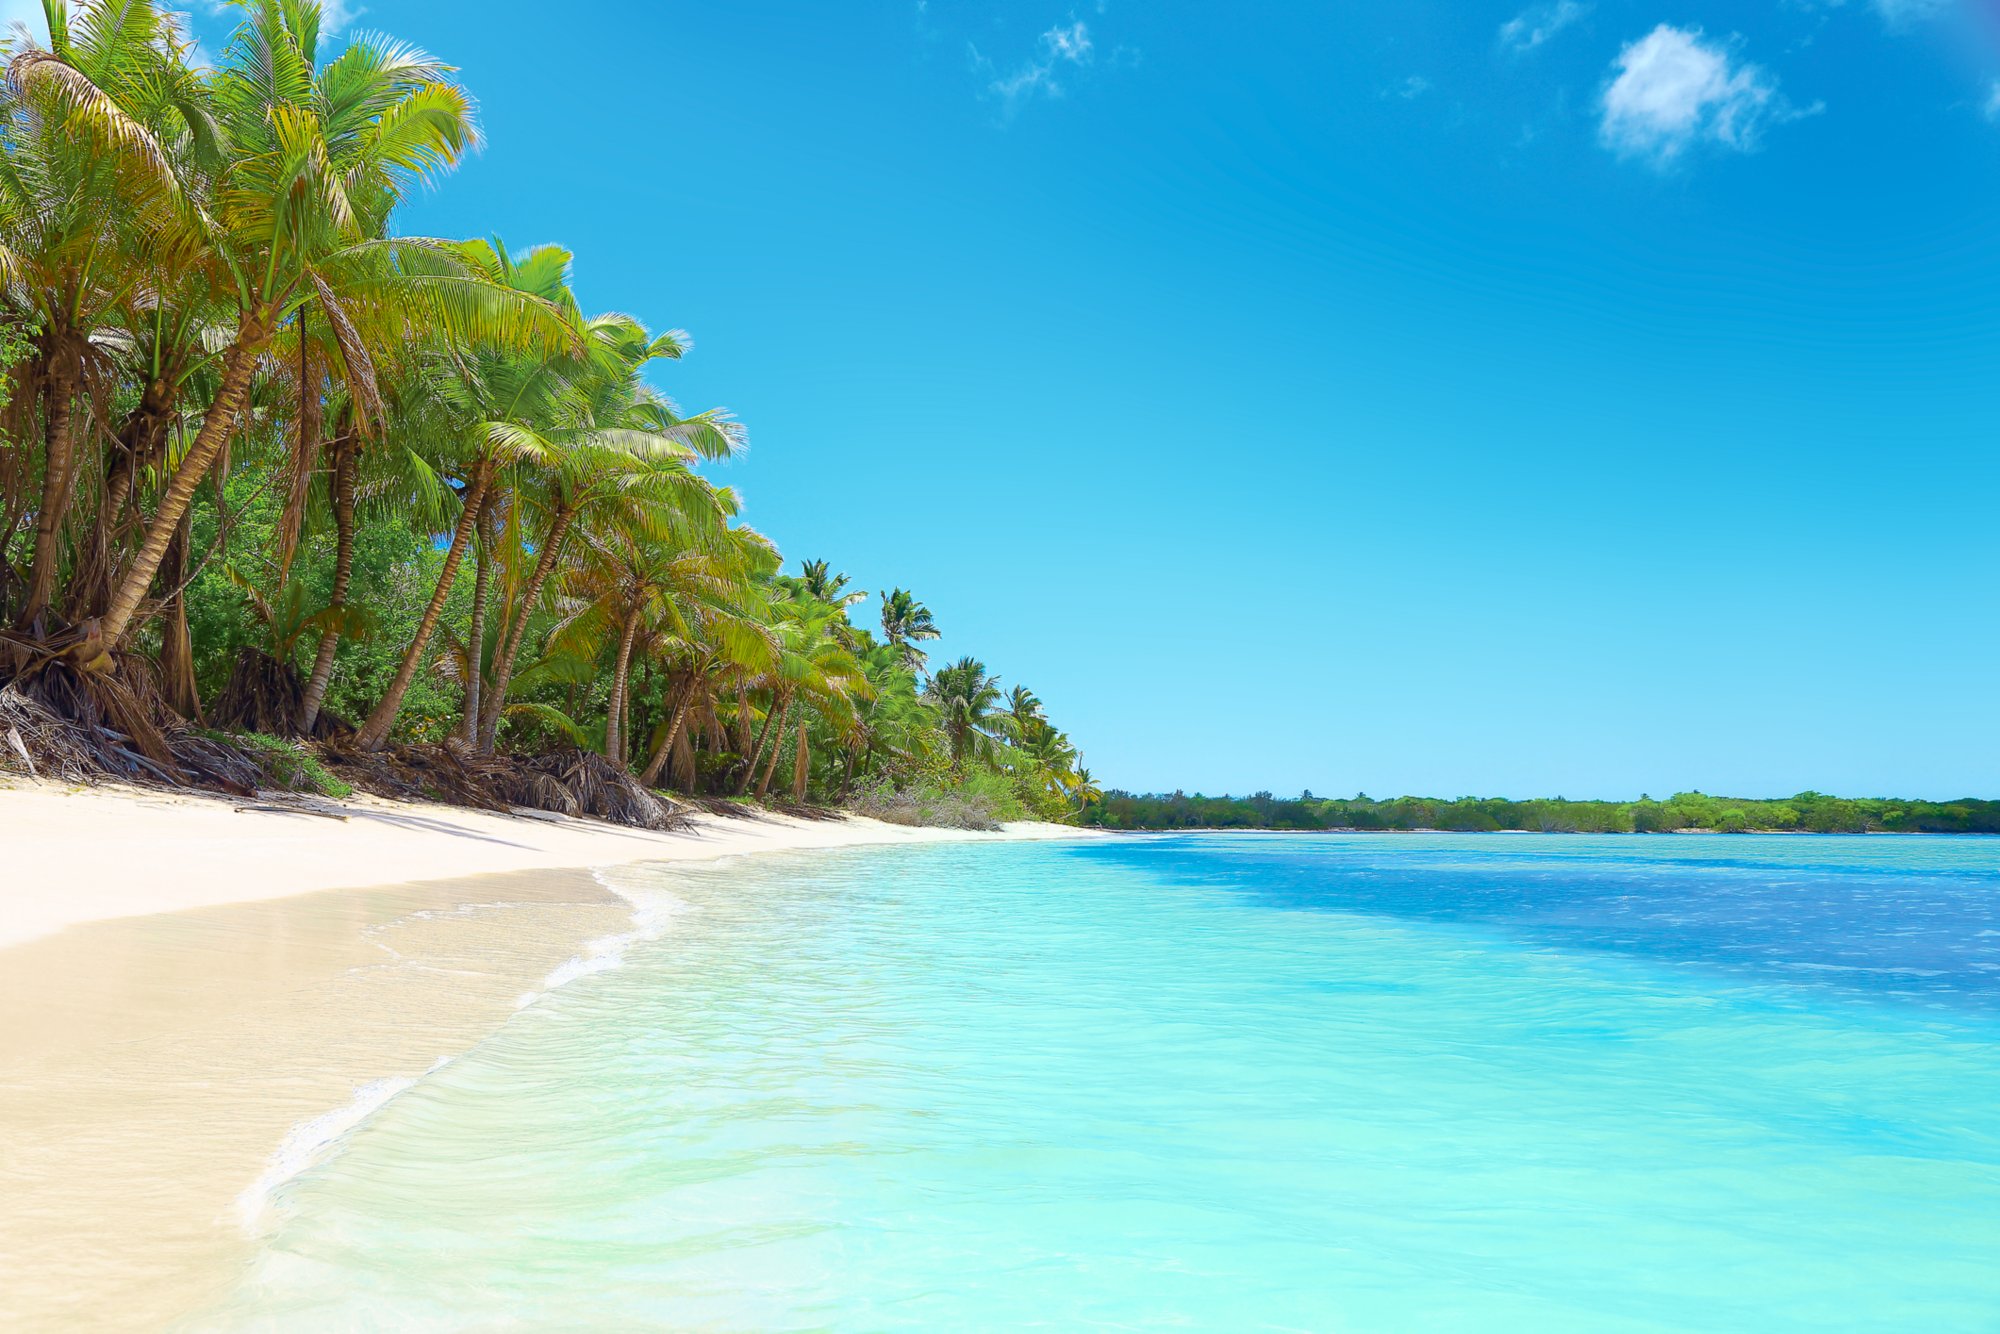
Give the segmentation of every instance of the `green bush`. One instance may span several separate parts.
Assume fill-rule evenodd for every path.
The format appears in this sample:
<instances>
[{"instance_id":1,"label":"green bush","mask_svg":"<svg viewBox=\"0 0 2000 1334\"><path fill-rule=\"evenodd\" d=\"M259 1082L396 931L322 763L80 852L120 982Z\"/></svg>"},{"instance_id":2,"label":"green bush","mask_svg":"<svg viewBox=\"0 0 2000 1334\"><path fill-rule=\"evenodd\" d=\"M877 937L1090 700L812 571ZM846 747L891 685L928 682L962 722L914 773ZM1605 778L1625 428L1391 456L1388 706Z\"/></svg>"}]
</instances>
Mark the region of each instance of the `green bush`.
<instances>
[{"instance_id":1,"label":"green bush","mask_svg":"<svg viewBox=\"0 0 2000 1334\"><path fill-rule=\"evenodd\" d=\"M331 773L316 756L299 745L261 733L230 733L210 731L203 734L245 752L260 765L273 786L290 791L310 791L337 799L353 795L354 788Z\"/></svg>"}]
</instances>

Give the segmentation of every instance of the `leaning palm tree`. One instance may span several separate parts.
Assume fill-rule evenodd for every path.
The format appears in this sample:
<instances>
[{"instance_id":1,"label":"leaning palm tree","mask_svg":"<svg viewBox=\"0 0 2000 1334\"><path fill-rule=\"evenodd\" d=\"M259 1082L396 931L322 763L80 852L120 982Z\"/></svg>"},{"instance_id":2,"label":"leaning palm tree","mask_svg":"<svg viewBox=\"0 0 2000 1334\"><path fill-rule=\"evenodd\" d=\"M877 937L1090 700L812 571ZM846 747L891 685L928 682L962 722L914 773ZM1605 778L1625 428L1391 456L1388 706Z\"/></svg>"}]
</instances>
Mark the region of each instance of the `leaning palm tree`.
<instances>
[{"instance_id":1,"label":"leaning palm tree","mask_svg":"<svg viewBox=\"0 0 2000 1334\"><path fill-rule=\"evenodd\" d=\"M451 167L476 140L470 100L445 65L411 47L379 39L358 40L325 66L317 65L322 5L315 0L239 0L246 12L212 90L227 153L205 208L177 211L173 242L209 254L227 278L221 300L227 314L216 364L218 385L193 440L169 475L133 561L123 571L100 621L71 654L87 670L108 670L200 482L217 459L247 399L252 375L281 328L309 304L329 322L351 378L365 381L371 352L349 305L397 304L415 319L460 337L503 338L524 346L559 343L568 336L545 309L480 279L446 245L417 238L387 238L388 213L410 190Z\"/></svg>"},{"instance_id":2,"label":"leaning palm tree","mask_svg":"<svg viewBox=\"0 0 2000 1334\"><path fill-rule=\"evenodd\" d=\"M564 396L591 365L590 329L568 294L568 252L536 253L528 264L517 264L498 246L475 242L448 248L473 279L543 315L565 338L556 355L510 336L439 340L431 346L417 397L427 405L437 426L433 439L461 492L458 513L429 604L386 690L355 737L362 750L376 750L385 745L441 617L463 559L494 514L494 485L510 466L548 461L560 447L550 434L564 411ZM471 637L474 661L467 675L467 732L476 738L484 636L482 624ZM486 580L481 578L478 599L483 613Z\"/></svg>"},{"instance_id":3,"label":"leaning palm tree","mask_svg":"<svg viewBox=\"0 0 2000 1334\"><path fill-rule=\"evenodd\" d=\"M135 286L155 286L146 266L149 235L169 230L188 205L187 177L199 152L212 144L202 89L179 58L172 27L163 13L144 0L80 6L72 20L67 3L45 0L51 47L27 44L10 60L0 99L0 271L10 308L37 328L27 378L39 388L41 476L27 590L17 618L23 626L36 623L55 598L61 569L61 539L81 470L76 444L83 415L105 400L120 305ZM12 537L15 506L8 505L1 537Z\"/></svg>"},{"instance_id":4,"label":"leaning palm tree","mask_svg":"<svg viewBox=\"0 0 2000 1334\"><path fill-rule=\"evenodd\" d=\"M482 751L494 748L499 712L543 589L564 558L568 534L575 523L632 521L647 507L679 508L683 519L712 514L718 501L733 514L734 496L711 487L683 466L695 459L725 459L740 453L746 443L743 428L723 409L687 415L639 379L645 365L661 359L678 359L690 344L679 330L655 337L631 317L610 314L588 322L581 364L536 408L537 431L545 443L509 482L516 521L538 520L538 531L516 533L503 549L517 556L532 554L532 567L517 569L502 611L502 632L496 642L491 684L481 709L476 696L468 699L468 717L477 716L476 738Z\"/></svg>"},{"instance_id":5,"label":"leaning palm tree","mask_svg":"<svg viewBox=\"0 0 2000 1334\"><path fill-rule=\"evenodd\" d=\"M718 558L718 567L735 574L709 598L690 603L684 633L659 635L651 647L669 673L666 721L659 727L640 781L647 786L656 786L690 716L698 710L709 714L726 683L777 670L781 641L763 619L768 615L759 578L776 566L776 553L765 538L748 528L733 528L723 542L730 554Z\"/></svg>"},{"instance_id":6,"label":"leaning palm tree","mask_svg":"<svg viewBox=\"0 0 2000 1334\"><path fill-rule=\"evenodd\" d=\"M758 796L765 795L774 776L795 706L803 704L843 732L854 727L854 700L869 689L865 673L844 641L851 630L842 611L801 590L774 604L774 625L779 651L764 683L771 693L771 703L738 783L738 793L748 793L754 780Z\"/></svg>"},{"instance_id":7,"label":"leaning palm tree","mask_svg":"<svg viewBox=\"0 0 2000 1334\"><path fill-rule=\"evenodd\" d=\"M1104 795L1102 790L1095 782L1089 768L1079 767L1073 771L1068 788L1069 798L1077 804L1079 818L1085 815L1090 807L1102 802Z\"/></svg>"},{"instance_id":8,"label":"leaning palm tree","mask_svg":"<svg viewBox=\"0 0 2000 1334\"><path fill-rule=\"evenodd\" d=\"M949 742L954 771L962 773L966 760L976 755L990 755L999 726L1001 695L998 678L987 672L983 662L967 656L933 674L926 693L939 710L941 723Z\"/></svg>"}]
</instances>

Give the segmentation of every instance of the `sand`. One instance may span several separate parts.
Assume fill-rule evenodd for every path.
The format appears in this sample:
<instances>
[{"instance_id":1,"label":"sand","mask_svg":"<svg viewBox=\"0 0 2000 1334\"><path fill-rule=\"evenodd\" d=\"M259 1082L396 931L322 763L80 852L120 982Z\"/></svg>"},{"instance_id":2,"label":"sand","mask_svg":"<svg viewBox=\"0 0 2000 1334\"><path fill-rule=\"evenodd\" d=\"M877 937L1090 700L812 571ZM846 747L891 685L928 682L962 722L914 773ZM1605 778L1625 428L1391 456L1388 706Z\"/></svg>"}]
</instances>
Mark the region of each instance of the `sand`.
<instances>
[{"instance_id":1,"label":"sand","mask_svg":"<svg viewBox=\"0 0 2000 1334\"><path fill-rule=\"evenodd\" d=\"M950 839L1075 836L1059 826L1024 826L985 836L865 822L700 818L696 830L667 835L354 798L346 821L242 809L231 801L12 781L0 788L0 1209L0 1329L159 1329L217 1299L240 1272L263 1222L261 1194L387 1093L477 1043L592 941L631 929L631 910L583 868L761 852Z\"/></svg>"},{"instance_id":2,"label":"sand","mask_svg":"<svg viewBox=\"0 0 2000 1334\"><path fill-rule=\"evenodd\" d=\"M510 871L607 866L638 861L680 861L789 848L820 848L945 839L1014 839L1076 836L1078 830L1022 822L995 834L903 827L870 820L808 821L772 814L746 820L697 815L692 832L652 833L583 820L542 820L357 796L336 804L349 819L251 809L255 803L119 787L72 788L0 776L0 949L83 922L272 898L334 888L459 878Z\"/></svg>"}]
</instances>

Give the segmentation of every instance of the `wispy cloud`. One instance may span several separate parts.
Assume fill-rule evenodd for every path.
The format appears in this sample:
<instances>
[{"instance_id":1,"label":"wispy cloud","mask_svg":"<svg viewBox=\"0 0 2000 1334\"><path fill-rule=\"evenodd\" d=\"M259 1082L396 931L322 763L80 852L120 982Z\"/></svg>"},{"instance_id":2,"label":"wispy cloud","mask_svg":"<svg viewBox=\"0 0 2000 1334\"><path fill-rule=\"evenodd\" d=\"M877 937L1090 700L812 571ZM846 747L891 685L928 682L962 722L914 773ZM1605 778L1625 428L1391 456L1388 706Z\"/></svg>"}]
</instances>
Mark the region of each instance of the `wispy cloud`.
<instances>
[{"instance_id":1,"label":"wispy cloud","mask_svg":"<svg viewBox=\"0 0 2000 1334\"><path fill-rule=\"evenodd\" d=\"M1874 6L1885 21L1892 27L1900 27L1938 16L1951 6L1952 0L1874 0Z\"/></svg>"},{"instance_id":2,"label":"wispy cloud","mask_svg":"<svg viewBox=\"0 0 2000 1334\"><path fill-rule=\"evenodd\" d=\"M322 45L341 35L354 22L368 12L366 7L351 0L322 0L320 31ZM229 0L191 0L208 17L219 21L223 26L225 35L234 29L243 16L243 10Z\"/></svg>"},{"instance_id":3,"label":"wispy cloud","mask_svg":"<svg viewBox=\"0 0 2000 1334\"><path fill-rule=\"evenodd\" d=\"M1950 10L1960 0L1868 0L1867 7L1874 9L1888 27L1898 29L1940 16ZM1826 10L1844 8L1848 0L1793 0L1801 8Z\"/></svg>"},{"instance_id":4,"label":"wispy cloud","mask_svg":"<svg viewBox=\"0 0 2000 1334\"><path fill-rule=\"evenodd\" d=\"M1087 24L1073 19L1069 24L1052 27L1039 36L1036 56L1008 73L991 78L988 90L1006 103L1010 111L1019 104L1038 95L1061 97L1064 92L1062 80L1070 69L1086 65L1092 61L1095 48ZM973 49L975 67L990 71L994 69L993 63Z\"/></svg>"},{"instance_id":5,"label":"wispy cloud","mask_svg":"<svg viewBox=\"0 0 2000 1334\"><path fill-rule=\"evenodd\" d=\"M1991 85L1983 105L1983 114L1989 122L2000 123L2000 80L1995 80Z\"/></svg>"},{"instance_id":6,"label":"wispy cloud","mask_svg":"<svg viewBox=\"0 0 2000 1334\"><path fill-rule=\"evenodd\" d=\"M1710 143L1739 151L1753 150L1766 126L1816 113L1820 106L1797 110L1780 93L1775 79L1758 65L1736 61L1722 44L1702 40L1702 31L1662 24L1645 37L1624 47L1613 64L1615 75L1603 95L1600 137L1617 154L1665 166L1695 144Z\"/></svg>"},{"instance_id":7,"label":"wispy cloud","mask_svg":"<svg viewBox=\"0 0 2000 1334\"><path fill-rule=\"evenodd\" d=\"M1414 100L1429 91L1433 86L1430 80L1420 75L1411 75L1391 90L1397 96L1405 100Z\"/></svg>"},{"instance_id":8,"label":"wispy cloud","mask_svg":"<svg viewBox=\"0 0 2000 1334\"><path fill-rule=\"evenodd\" d=\"M1590 13L1591 6L1578 0L1556 0L1555 3L1537 6L1524 11L1502 25L1499 30L1500 41L1514 52L1525 52L1540 46Z\"/></svg>"}]
</instances>

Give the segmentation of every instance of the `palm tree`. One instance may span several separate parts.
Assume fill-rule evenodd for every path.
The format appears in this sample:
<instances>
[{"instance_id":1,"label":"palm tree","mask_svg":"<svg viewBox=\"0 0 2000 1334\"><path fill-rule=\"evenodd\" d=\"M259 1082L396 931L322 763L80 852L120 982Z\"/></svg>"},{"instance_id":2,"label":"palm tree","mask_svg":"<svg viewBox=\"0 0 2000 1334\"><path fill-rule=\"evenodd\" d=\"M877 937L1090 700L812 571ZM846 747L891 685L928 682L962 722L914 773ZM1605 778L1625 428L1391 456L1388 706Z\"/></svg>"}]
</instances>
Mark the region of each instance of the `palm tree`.
<instances>
[{"instance_id":1,"label":"palm tree","mask_svg":"<svg viewBox=\"0 0 2000 1334\"><path fill-rule=\"evenodd\" d=\"M725 410L715 409L689 416L638 379L643 366L659 359L678 359L690 344L679 330L653 338L637 321L624 316L603 316L588 323L585 366L566 384L541 432L547 443L512 486L522 506L545 517L535 541L518 534L507 549L534 556L533 568L504 611L504 630L496 650L491 689L476 732L480 749L491 752L509 679L545 585L561 561L570 527L580 519L656 504L707 506L716 494L684 465L696 458L711 460L733 457L745 447L745 432ZM479 712L468 700L468 715Z\"/></svg>"},{"instance_id":2,"label":"palm tree","mask_svg":"<svg viewBox=\"0 0 2000 1334\"><path fill-rule=\"evenodd\" d=\"M40 391L42 462L28 589L17 620L24 626L37 621L54 598L60 571L60 541L79 468L74 445L79 394L111 369L103 345L129 281L140 274L150 232L173 227L174 214L186 208L182 173L206 138L206 115L198 85L179 61L171 27L152 4L87 5L70 22L67 4L45 0L52 48L25 45L9 63L0 114L0 271L16 307L39 327L30 379ZM0 537L12 537L12 512Z\"/></svg>"},{"instance_id":3,"label":"palm tree","mask_svg":"<svg viewBox=\"0 0 2000 1334\"><path fill-rule=\"evenodd\" d=\"M871 774L878 764L895 764L911 770L922 769L936 748L930 743L938 733L938 711L922 696L902 648L886 643L868 645L860 657L871 689L858 710L857 729L847 752L847 780L851 783L857 770Z\"/></svg>"},{"instance_id":4,"label":"palm tree","mask_svg":"<svg viewBox=\"0 0 2000 1334\"><path fill-rule=\"evenodd\" d=\"M1034 693L1023 685L1016 685L1009 690L1004 708L1009 732L1017 744L1025 744L1033 734L1037 724L1045 727L1047 722L1042 703Z\"/></svg>"},{"instance_id":5,"label":"palm tree","mask_svg":"<svg viewBox=\"0 0 2000 1334\"><path fill-rule=\"evenodd\" d=\"M408 46L368 38L356 42L325 66L317 67L321 5L315 0L243 0L246 15L212 88L227 154L204 209L178 209L173 243L211 253L227 278L222 295L229 327L217 364L219 383L192 443L169 477L135 557L117 583L101 621L73 654L92 671L108 669L199 483L215 461L244 404L258 360L279 330L310 301L330 322L349 370L359 377L369 353L345 307L350 303L393 300L432 312L457 333L507 331L525 341L546 329L524 317L522 303L503 300L432 242L384 239L389 211L409 190L449 168L476 140L470 100L445 65Z\"/></svg>"},{"instance_id":6,"label":"palm tree","mask_svg":"<svg viewBox=\"0 0 2000 1334\"><path fill-rule=\"evenodd\" d=\"M690 715L697 709L710 713L726 683L776 670L781 646L777 636L761 619L767 612L759 579L775 568L776 554L766 539L748 528L731 529L725 542L734 549L734 558L724 564L743 578L718 597L692 606L686 625L689 633L661 635L652 646L667 668L673 683L668 691L668 718L659 729L640 781L647 786L656 785Z\"/></svg>"},{"instance_id":7,"label":"palm tree","mask_svg":"<svg viewBox=\"0 0 2000 1334\"><path fill-rule=\"evenodd\" d=\"M1085 814L1090 806L1102 803L1104 793L1094 780L1089 768L1078 767L1074 772L1068 789L1070 798L1077 803L1079 819Z\"/></svg>"},{"instance_id":8,"label":"palm tree","mask_svg":"<svg viewBox=\"0 0 2000 1334\"><path fill-rule=\"evenodd\" d=\"M431 348L416 391L438 425L435 440L459 478L460 500L457 520L426 611L388 687L355 738L359 749L374 750L385 745L443 611L459 568L481 525L490 518L489 495L501 470L511 464L550 457L556 448L547 434L562 410L564 392L590 361L589 329L568 294L568 252L535 253L528 264L515 264L502 248L480 242L449 248L473 280L547 315L565 334L564 356L524 348L512 336L442 342ZM472 637L474 663L467 677L468 733L476 736L484 626Z\"/></svg>"},{"instance_id":9,"label":"palm tree","mask_svg":"<svg viewBox=\"0 0 2000 1334\"><path fill-rule=\"evenodd\" d=\"M939 710L942 726L948 739L954 772L962 773L967 758L989 754L998 724L998 711L1002 698L997 677L989 674L983 662L967 656L933 674L926 693Z\"/></svg>"},{"instance_id":10,"label":"palm tree","mask_svg":"<svg viewBox=\"0 0 2000 1334\"><path fill-rule=\"evenodd\" d=\"M851 581L846 573L832 574L829 562L822 560L807 560L802 562L800 583L811 596L826 604L843 610L865 600L866 594L862 592L846 592Z\"/></svg>"},{"instance_id":11,"label":"palm tree","mask_svg":"<svg viewBox=\"0 0 2000 1334\"><path fill-rule=\"evenodd\" d=\"M886 640L899 650L907 663L914 667L921 667L926 655L914 645L919 641L935 640L941 636L935 625L931 611L906 590L899 587L882 594L881 624Z\"/></svg>"},{"instance_id":12,"label":"palm tree","mask_svg":"<svg viewBox=\"0 0 2000 1334\"><path fill-rule=\"evenodd\" d=\"M802 701L840 731L853 731L855 700L869 689L864 671L843 642L842 627L848 628L843 612L802 591L773 605L778 654L765 682L773 699L738 785L739 794L748 791L761 763L764 771L756 786L759 797L766 793L774 776L793 708ZM767 739L772 741L765 764Z\"/></svg>"}]
</instances>

